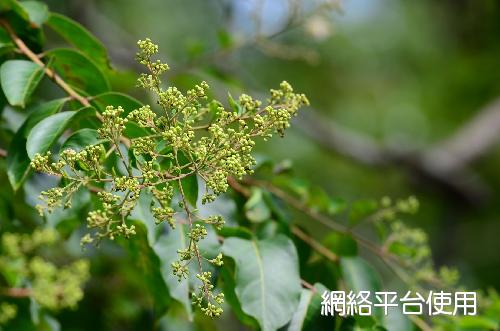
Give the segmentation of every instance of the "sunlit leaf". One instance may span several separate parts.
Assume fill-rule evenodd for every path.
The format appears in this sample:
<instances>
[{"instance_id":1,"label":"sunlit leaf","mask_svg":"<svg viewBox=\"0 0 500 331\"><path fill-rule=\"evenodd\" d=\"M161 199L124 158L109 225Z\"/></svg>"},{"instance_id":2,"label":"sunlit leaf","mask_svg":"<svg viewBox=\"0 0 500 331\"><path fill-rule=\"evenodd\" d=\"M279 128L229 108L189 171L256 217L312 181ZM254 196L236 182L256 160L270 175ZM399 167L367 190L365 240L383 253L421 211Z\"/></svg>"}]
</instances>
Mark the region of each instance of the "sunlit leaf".
<instances>
[{"instance_id":1,"label":"sunlit leaf","mask_svg":"<svg viewBox=\"0 0 500 331\"><path fill-rule=\"evenodd\" d=\"M302 289L299 305L286 331L318 330L316 323L318 319L322 319L327 320L327 317L321 316L321 302L323 300L321 296L327 289L324 285L318 283L314 284L315 292L310 289Z\"/></svg>"},{"instance_id":2,"label":"sunlit leaf","mask_svg":"<svg viewBox=\"0 0 500 331\"><path fill-rule=\"evenodd\" d=\"M46 55L51 61L51 66L68 84L79 92L86 95L95 95L109 91L110 89L109 83L105 75L90 58L79 51L72 49L61 48L48 51Z\"/></svg>"},{"instance_id":3,"label":"sunlit leaf","mask_svg":"<svg viewBox=\"0 0 500 331\"><path fill-rule=\"evenodd\" d=\"M66 99L57 99L37 106L15 134L8 149L7 164L7 172L10 183L14 190L17 190L23 183L30 171L30 159L27 153L26 148L27 137L34 126L45 118L59 111L65 103Z\"/></svg>"},{"instance_id":4,"label":"sunlit leaf","mask_svg":"<svg viewBox=\"0 0 500 331\"><path fill-rule=\"evenodd\" d=\"M48 151L50 148L57 140L60 136L70 125L77 118L93 114L95 110L91 106L77 111L68 111L52 115L39 122L31 131L27 139L26 149L29 157L31 159L38 153L42 154Z\"/></svg>"},{"instance_id":5,"label":"sunlit leaf","mask_svg":"<svg viewBox=\"0 0 500 331\"><path fill-rule=\"evenodd\" d=\"M357 255L358 249L357 242L350 235L334 232L333 232L326 236L323 240L323 245L331 250L336 254L340 256L353 256Z\"/></svg>"},{"instance_id":6,"label":"sunlit leaf","mask_svg":"<svg viewBox=\"0 0 500 331\"><path fill-rule=\"evenodd\" d=\"M0 68L0 80L3 91L8 101L11 105L25 107L26 102L37 86L44 75L43 68L33 62L24 60L11 60L4 62Z\"/></svg>"},{"instance_id":7,"label":"sunlit leaf","mask_svg":"<svg viewBox=\"0 0 500 331\"><path fill-rule=\"evenodd\" d=\"M41 2L37 1L19 1L19 4L28 14L30 22L37 28L41 27L47 20L49 16L49 11L47 5Z\"/></svg>"},{"instance_id":8,"label":"sunlit leaf","mask_svg":"<svg viewBox=\"0 0 500 331\"><path fill-rule=\"evenodd\" d=\"M269 331L278 329L290 321L299 304L301 289L298 268L298 259L296 250L291 240L282 235L273 238L259 241L236 238L229 238L225 240L223 247L224 254L234 259L236 267L236 285L235 292L241 304L242 310L247 314L257 319L263 331Z\"/></svg>"},{"instance_id":9,"label":"sunlit leaf","mask_svg":"<svg viewBox=\"0 0 500 331\"><path fill-rule=\"evenodd\" d=\"M109 67L109 61L106 49L98 39L90 33L87 29L77 22L65 16L55 13L51 13L47 23L50 27L69 43L76 47L83 53L94 60L102 69Z\"/></svg>"},{"instance_id":10,"label":"sunlit leaf","mask_svg":"<svg viewBox=\"0 0 500 331\"><path fill-rule=\"evenodd\" d=\"M104 142L105 140L99 138L98 133L95 129L85 128L75 132L70 136L66 140L61 147L61 150L68 149L72 149L76 151L80 151L87 146L94 145Z\"/></svg>"},{"instance_id":11,"label":"sunlit leaf","mask_svg":"<svg viewBox=\"0 0 500 331\"><path fill-rule=\"evenodd\" d=\"M257 188L253 188L251 196L245 204L244 207L246 217L252 222L258 223L267 220L271 217L271 212L264 199L262 190Z\"/></svg>"},{"instance_id":12,"label":"sunlit leaf","mask_svg":"<svg viewBox=\"0 0 500 331\"><path fill-rule=\"evenodd\" d=\"M186 236L186 232L183 225L178 225L175 230L170 230L168 234L161 236L154 246L154 250L160 259L161 261L161 272L169 290L171 296L178 301L182 303L189 317L192 318L192 306L189 294L189 283L187 279L182 279L180 282L177 277L173 275L171 264L178 259L177 249L186 249L190 241Z\"/></svg>"}]
</instances>

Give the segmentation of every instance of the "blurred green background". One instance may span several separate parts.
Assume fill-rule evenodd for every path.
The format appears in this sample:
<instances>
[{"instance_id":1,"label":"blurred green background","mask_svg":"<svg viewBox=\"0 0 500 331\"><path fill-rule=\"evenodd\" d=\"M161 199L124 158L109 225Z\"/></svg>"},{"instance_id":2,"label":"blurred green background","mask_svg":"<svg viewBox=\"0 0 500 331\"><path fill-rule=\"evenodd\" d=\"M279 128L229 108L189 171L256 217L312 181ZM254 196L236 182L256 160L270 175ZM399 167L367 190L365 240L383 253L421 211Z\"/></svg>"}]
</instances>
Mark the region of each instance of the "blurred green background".
<instances>
[{"instance_id":1,"label":"blurred green background","mask_svg":"<svg viewBox=\"0 0 500 331\"><path fill-rule=\"evenodd\" d=\"M284 79L310 98L311 108L298 118L286 138L273 140L258 152L277 161L290 158L298 175L325 188L331 195L349 201L362 198L403 197L414 194L421 200L421 211L411 222L429 233L436 264L458 266L465 284L473 288L500 288L500 147L500 106L495 103L500 96L500 2L492 0L445 0L441 1L367 0L322 1L304 0L146 0L139 1L49 0L51 11L61 12L80 22L98 36L108 48L114 65L118 69L113 82L114 88L144 98L134 86L137 68L133 60L136 40L149 36L160 45L160 50L171 67L170 82L184 89L201 80L207 80L223 98L227 88L236 94L244 90L258 96ZM114 312L102 312L106 315L133 313L138 308L129 300L120 300L119 296L131 296L135 294L115 292ZM128 281L140 283L140 272L126 269ZM105 299L90 292L86 303ZM109 279L109 291L121 286ZM110 278L116 272L111 265L106 265Z\"/></svg>"}]
</instances>

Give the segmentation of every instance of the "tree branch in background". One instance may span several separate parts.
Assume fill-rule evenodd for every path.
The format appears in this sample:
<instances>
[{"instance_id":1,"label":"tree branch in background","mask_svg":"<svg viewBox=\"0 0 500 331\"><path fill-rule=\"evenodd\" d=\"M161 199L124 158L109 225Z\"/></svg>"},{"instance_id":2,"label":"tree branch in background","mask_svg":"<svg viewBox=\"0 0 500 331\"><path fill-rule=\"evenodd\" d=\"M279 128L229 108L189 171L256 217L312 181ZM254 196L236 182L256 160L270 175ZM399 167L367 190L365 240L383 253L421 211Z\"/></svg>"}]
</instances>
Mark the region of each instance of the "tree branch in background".
<instances>
[{"instance_id":1,"label":"tree branch in background","mask_svg":"<svg viewBox=\"0 0 500 331\"><path fill-rule=\"evenodd\" d=\"M450 172L459 171L465 167L486 154L486 152L493 148L500 143L500 98L495 99L478 112L476 116L469 120L463 127L456 131L453 135L429 150L423 156L424 160L427 160L443 171Z\"/></svg>"},{"instance_id":2,"label":"tree branch in background","mask_svg":"<svg viewBox=\"0 0 500 331\"><path fill-rule=\"evenodd\" d=\"M482 110L467 124L455 134L444 142L421 152L408 152L384 147L369 137L342 127L315 111L303 114L296 124L299 129L319 145L330 152L342 155L361 164L380 167L397 166L404 168L418 180L435 184L455 195L470 202L479 202L488 196L489 188L470 168L470 164L483 155L498 142L498 138L500 134L500 102L496 102L494 107L489 106Z\"/></svg>"}]
</instances>

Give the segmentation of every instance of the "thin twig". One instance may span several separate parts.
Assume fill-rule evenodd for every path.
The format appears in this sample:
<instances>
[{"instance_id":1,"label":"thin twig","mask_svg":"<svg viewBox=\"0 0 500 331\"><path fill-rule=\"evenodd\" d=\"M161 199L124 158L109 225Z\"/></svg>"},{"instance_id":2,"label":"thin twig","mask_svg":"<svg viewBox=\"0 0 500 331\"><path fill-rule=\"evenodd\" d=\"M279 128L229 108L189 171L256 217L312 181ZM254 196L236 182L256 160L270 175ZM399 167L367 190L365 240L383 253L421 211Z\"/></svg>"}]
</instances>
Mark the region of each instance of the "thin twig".
<instances>
[{"instance_id":1,"label":"thin twig","mask_svg":"<svg viewBox=\"0 0 500 331\"><path fill-rule=\"evenodd\" d=\"M332 262L338 262L339 260L339 256L334 253L329 249L324 246L313 238L303 231L298 227L292 224L291 229L292 233L311 247L317 252Z\"/></svg>"},{"instance_id":2,"label":"thin twig","mask_svg":"<svg viewBox=\"0 0 500 331\"><path fill-rule=\"evenodd\" d=\"M314 293L317 293L317 289L310 283L306 281L303 279L301 279L301 284L303 287L308 289Z\"/></svg>"},{"instance_id":3,"label":"thin twig","mask_svg":"<svg viewBox=\"0 0 500 331\"><path fill-rule=\"evenodd\" d=\"M33 294L32 293L31 289L25 288L6 288L0 290L0 295L15 298L22 298L29 297Z\"/></svg>"}]
</instances>

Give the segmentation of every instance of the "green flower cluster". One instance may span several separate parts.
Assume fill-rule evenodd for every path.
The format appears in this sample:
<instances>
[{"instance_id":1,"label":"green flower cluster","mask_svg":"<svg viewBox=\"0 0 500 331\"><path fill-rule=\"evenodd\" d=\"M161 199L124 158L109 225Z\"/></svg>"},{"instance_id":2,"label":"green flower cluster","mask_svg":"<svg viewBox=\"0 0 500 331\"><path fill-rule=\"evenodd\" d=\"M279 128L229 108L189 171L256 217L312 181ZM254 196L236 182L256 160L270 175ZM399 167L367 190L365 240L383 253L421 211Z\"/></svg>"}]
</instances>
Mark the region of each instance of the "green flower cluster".
<instances>
[{"instance_id":1,"label":"green flower cluster","mask_svg":"<svg viewBox=\"0 0 500 331\"><path fill-rule=\"evenodd\" d=\"M408 214L412 215L417 213L419 206L419 202L413 195L406 199L401 199L394 202L388 197L383 197L380 203L381 209L374 214L374 218L375 224L381 225L385 222L388 226L389 233L385 239L382 247L399 259L401 264L405 265L408 269L413 271L410 276L413 283L416 284L423 282L429 283L434 286L449 287L453 287L457 283L459 278L458 271L454 269L446 267L442 267L438 270L436 270L433 263L427 234L422 229L409 227L399 219L399 214Z\"/></svg>"},{"instance_id":2,"label":"green flower cluster","mask_svg":"<svg viewBox=\"0 0 500 331\"><path fill-rule=\"evenodd\" d=\"M53 264L44 260L39 257L34 257L29 264L29 269L32 274L33 279L32 286L33 297L40 305L54 310L67 307L70 308L75 308L77 303L83 298L83 291L81 286L89 277L89 263L84 260L80 260L62 268L58 268Z\"/></svg>"},{"instance_id":3,"label":"green flower cluster","mask_svg":"<svg viewBox=\"0 0 500 331\"><path fill-rule=\"evenodd\" d=\"M74 308L83 296L82 284L86 282L89 277L89 263L85 260L78 260L69 265L58 267L35 253L41 248L53 245L58 241L57 231L50 229L37 229L31 234L4 233L1 238L0 273L7 282L6 286L18 288L30 282L30 288L24 288L35 301L42 306L54 310L65 308ZM3 303L0 307L0 325L16 316L16 306Z\"/></svg>"},{"instance_id":4,"label":"green flower cluster","mask_svg":"<svg viewBox=\"0 0 500 331\"><path fill-rule=\"evenodd\" d=\"M4 302L0 304L0 325L7 323L10 320L14 318L17 314L17 306L9 303Z\"/></svg>"},{"instance_id":5,"label":"green flower cluster","mask_svg":"<svg viewBox=\"0 0 500 331\"><path fill-rule=\"evenodd\" d=\"M187 266L192 260L197 260L200 269L198 275L202 288L197 302L208 316L218 316L222 297L213 295L209 277L202 269L202 258L217 266L222 264L222 255L212 260L202 256L198 244L208 233L206 226L212 226L219 230L225 223L220 215L201 219L196 212L196 206L190 205L183 188L188 177L196 177L204 181L205 187L201 203L209 203L228 189L227 177L232 176L240 178L253 172L252 167L257 163L251 154L258 138L266 140L276 134L282 136L300 107L309 104L304 94L297 94L287 82L281 83L278 89L272 90L267 101L263 102L244 94L236 100L229 96L227 108L218 100L209 100L209 84L202 82L184 93L175 87L164 87L160 76L169 69L168 65L152 58L158 53L158 46L147 39L138 42L139 51L136 58L147 70L139 76L137 85L149 91L156 98L157 109L147 104L127 113L124 108L109 106L102 114L102 125L98 130L100 144L87 146L81 151L63 150L53 162L51 154L36 155L31 165L35 170L64 178L63 185L41 193L41 197L44 202L39 208L39 212L50 211L59 206L69 206L74 192L85 186L97 195L96 207L88 213L87 224L91 232L82 238L82 244L98 243L104 238L114 239L118 236L129 237L135 234L135 227L127 225L127 221L143 191L152 193L154 200L150 207L157 224L167 222L173 229L180 218L189 226L189 248L179 252L179 260L172 264L173 273L180 278L187 277L189 273ZM126 128L133 123L143 131L127 136ZM180 210L172 208L173 197L178 197Z\"/></svg>"}]
</instances>

